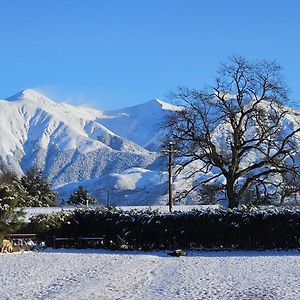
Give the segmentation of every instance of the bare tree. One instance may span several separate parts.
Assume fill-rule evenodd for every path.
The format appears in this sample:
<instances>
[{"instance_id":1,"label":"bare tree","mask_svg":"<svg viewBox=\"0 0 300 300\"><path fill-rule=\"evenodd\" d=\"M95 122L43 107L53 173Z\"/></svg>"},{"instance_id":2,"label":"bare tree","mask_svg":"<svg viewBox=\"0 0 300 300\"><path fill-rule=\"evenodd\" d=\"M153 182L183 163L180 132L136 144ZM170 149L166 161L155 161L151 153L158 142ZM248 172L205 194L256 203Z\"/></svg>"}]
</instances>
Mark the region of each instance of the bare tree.
<instances>
[{"instance_id":1,"label":"bare tree","mask_svg":"<svg viewBox=\"0 0 300 300\"><path fill-rule=\"evenodd\" d=\"M168 120L167 125L170 131L170 139L177 144L181 154L179 158L180 165L176 174L184 173L187 178L199 177L191 188L181 193L180 197L185 197L192 191L198 191L203 185L214 184L222 184L224 193L230 208L237 207L248 194L255 195L254 202L278 199L281 204L283 195L290 195L300 190L294 182L299 182L298 167L296 160L298 149L298 133L300 129L290 118L292 111L284 105L288 102L287 89L282 79L281 68L276 62L259 61L254 63L240 57L229 58L229 63L220 66L214 86L205 91L183 88L172 94L173 99L180 99L183 104L183 109L174 113ZM287 188L287 184L292 182L292 188Z\"/></svg>"}]
</instances>

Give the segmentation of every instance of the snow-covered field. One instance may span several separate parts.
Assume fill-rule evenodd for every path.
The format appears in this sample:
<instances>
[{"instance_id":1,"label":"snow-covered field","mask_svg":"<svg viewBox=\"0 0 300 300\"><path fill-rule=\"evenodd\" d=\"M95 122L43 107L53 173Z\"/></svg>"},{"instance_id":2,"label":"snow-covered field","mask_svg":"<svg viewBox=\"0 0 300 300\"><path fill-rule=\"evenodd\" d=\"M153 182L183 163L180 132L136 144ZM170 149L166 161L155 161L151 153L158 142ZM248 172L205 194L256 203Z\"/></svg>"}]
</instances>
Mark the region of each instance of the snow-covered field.
<instances>
[{"instance_id":1,"label":"snow-covered field","mask_svg":"<svg viewBox=\"0 0 300 300\"><path fill-rule=\"evenodd\" d=\"M0 254L1 267L0 284L0 299L124 299L271 299L300 299L300 252L293 251L287 252L189 252L189 256L177 258L168 256L166 252L115 252L103 250L76 250L48 249L44 252L35 252L8 254Z\"/></svg>"}]
</instances>

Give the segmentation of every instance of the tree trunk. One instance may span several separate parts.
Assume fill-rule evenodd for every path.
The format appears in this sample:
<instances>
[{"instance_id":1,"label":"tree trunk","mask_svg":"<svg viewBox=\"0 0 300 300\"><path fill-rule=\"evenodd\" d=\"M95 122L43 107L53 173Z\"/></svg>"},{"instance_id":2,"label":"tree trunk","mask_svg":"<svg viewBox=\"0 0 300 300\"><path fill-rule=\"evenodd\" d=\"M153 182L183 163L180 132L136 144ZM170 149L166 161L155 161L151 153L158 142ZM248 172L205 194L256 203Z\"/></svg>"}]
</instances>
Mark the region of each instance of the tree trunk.
<instances>
[{"instance_id":1,"label":"tree trunk","mask_svg":"<svg viewBox=\"0 0 300 300\"><path fill-rule=\"evenodd\" d=\"M228 201L228 208L233 208L238 207L239 203L239 200L235 191L234 186L234 180L228 179L227 177L226 192L226 193Z\"/></svg>"}]
</instances>

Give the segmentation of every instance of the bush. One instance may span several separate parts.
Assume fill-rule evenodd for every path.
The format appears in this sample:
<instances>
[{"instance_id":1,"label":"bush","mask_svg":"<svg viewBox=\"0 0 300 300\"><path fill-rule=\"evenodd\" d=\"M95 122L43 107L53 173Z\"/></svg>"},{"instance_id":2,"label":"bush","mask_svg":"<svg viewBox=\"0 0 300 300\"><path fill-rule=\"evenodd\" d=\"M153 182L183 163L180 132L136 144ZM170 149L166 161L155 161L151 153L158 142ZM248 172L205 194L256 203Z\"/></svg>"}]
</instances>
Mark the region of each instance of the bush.
<instances>
[{"instance_id":1,"label":"bush","mask_svg":"<svg viewBox=\"0 0 300 300\"><path fill-rule=\"evenodd\" d=\"M178 248L211 249L281 249L298 248L300 236L300 209L279 209L257 210L240 209L228 210L203 210L187 212L176 212L172 214L165 214L150 210L140 212L135 210L129 211L123 211L119 209L102 207L97 209L82 209L50 215L41 215L32 220L38 231L40 238L46 240L50 246L53 236L78 238L82 237L103 236L107 247L111 244L115 246L120 241L132 249L169 249Z\"/></svg>"}]
</instances>

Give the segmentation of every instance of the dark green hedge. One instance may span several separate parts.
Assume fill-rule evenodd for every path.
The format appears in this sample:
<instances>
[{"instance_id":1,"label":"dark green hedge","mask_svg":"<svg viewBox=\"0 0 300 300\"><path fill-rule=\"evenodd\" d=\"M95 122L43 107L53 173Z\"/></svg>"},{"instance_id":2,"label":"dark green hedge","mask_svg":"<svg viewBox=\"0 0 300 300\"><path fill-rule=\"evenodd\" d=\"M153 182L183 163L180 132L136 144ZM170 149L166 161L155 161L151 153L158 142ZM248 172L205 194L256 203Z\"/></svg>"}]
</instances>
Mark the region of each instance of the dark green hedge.
<instances>
[{"instance_id":1,"label":"dark green hedge","mask_svg":"<svg viewBox=\"0 0 300 300\"><path fill-rule=\"evenodd\" d=\"M39 216L31 222L36 227L40 238L46 240L50 246L54 237L69 237L73 238L99 236L104 237L106 247L117 247L122 244L126 244L131 249L170 249L174 248L217 249L288 249L299 247L300 231L300 209L282 209L254 210L243 209L237 210L203 210L187 212L177 212L170 214L165 214L154 211L124 211L117 209L100 208L96 210L79 210L46 216Z\"/></svg>"}]
</instances>

